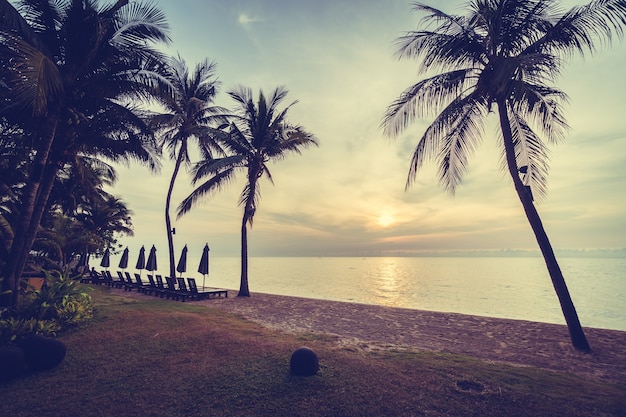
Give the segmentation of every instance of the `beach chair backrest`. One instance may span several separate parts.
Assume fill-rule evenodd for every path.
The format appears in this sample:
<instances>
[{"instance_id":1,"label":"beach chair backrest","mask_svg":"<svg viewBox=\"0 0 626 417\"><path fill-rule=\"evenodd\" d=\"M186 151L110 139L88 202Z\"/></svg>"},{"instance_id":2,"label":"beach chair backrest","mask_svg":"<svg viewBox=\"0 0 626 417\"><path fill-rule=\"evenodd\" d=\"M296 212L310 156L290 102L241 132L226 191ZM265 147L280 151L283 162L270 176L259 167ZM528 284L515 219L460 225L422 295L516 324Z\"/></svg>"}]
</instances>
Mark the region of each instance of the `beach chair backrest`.
<instances>
[{"instance_id":1,"label":"beach chair backrest","mask_svg":"<svg viewBox=\"0 0 626 417\"><path fill-rule=\"evenodd\" d=\"M197 294L198 292L198 290L196 282L194 278L187 278L188 284L189 284L189 288L192 293Z\"/></svg>"},{"instance_id":2,"label":"beach chair backrest","mask_svg":"<svg viewBox=\"0 0 626 417\"><path fill-rule=\"evenodd\" d=\"M185 282L184 278L180 277L181 278L177 278L178 286L179 290L183 291L187 291L186 283Z\"/></svg>"},{"instance_id":3,"label":"beach chair backrest","mask_svg":"<svg viewBox=\"0 0 626 417\"><path fill-rule=\"evenodd\" d=\"M156 282L156 286L161 289L164 288L162 276L157 274L158 275L155 275Z\"/></svg>"},{"instance_id":4,"label":"beach chair backrest","mask_svg":"<svg viewBox=\"0 0 626 417\"><path fill-rule=\"evenodd\" d=\"M143 285L143 283L140 275L136 273L133 275L135 276L135 280L138 285Z\"/></svg>"},{"instance_id":5,"label":"beach chair backrest","mask_svg":"<svg viewBox=\"0 0 626 417\"><path fill-rule=\"evenodd\" d=\"M122 282L126 281L125 280L123 273L121 271L117 271L118 276L120 281Z\"/></svg>"},{"instance_id":6,"label":"beach chair backrest","mask_svg":"<svg viewBox=\"0 0 626 417\"><path fill-rule=\"evenodd\" d=\"M149 282L151 287L156 287L155 281L152 275L147 275Z\"/></svg>"},{"instance_id":7,"label":"beach chair backrest","mask_svg":"<svg viewBox=\"0 0 626 417\"><path fill-rule=\"evenodd\" d=\"M175 290L175 281L173 278L169 277L165 277L165 283L167 287L167 289L171 290Z\"/></svg>"}]
</instances>

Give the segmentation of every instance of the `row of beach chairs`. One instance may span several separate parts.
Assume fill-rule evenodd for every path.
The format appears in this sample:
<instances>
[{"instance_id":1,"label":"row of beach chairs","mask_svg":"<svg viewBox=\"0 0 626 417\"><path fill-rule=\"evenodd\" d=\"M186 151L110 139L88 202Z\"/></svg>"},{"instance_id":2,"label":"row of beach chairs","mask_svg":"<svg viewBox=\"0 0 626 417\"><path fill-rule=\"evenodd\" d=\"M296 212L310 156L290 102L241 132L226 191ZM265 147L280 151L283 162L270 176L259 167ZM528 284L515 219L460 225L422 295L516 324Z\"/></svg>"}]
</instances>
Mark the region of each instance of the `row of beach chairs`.
<instances>
[{"instance_id":1,"label":"row of beach chairs","mask_svg":"<svg viewBox=\"0 0 626 417\"><path fill-rule=\"evenodd\" d=\"M187 282L183 277L176 278L166 277L163 279L162 275L147 275L148 282L144 282L139 273L134 273L134 281L129 272L117 271L117 277L114 277L107 269L99 273L95 270L91 270L89 276L80 281L97 285L104 285L129 291L135 290L140 293L148 295L153 295L162 298L184 301L188 300L198 300L207 299L213 297L228 297L228 291L224 289L212 288L198 288L194 278L187 278Z\"/></svg>"}]
</instances>

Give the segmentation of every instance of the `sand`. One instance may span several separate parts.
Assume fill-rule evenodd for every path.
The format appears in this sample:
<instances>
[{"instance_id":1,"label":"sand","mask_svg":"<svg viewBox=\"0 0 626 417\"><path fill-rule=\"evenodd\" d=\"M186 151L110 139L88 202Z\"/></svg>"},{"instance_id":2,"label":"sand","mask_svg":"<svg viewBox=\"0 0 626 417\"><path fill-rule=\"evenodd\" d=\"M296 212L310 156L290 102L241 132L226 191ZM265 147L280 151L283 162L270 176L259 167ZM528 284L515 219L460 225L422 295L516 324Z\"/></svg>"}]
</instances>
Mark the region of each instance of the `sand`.
<instances>
[{"instance_id":1,"label":"sand","mask_svg":"<svg viewBox=\"0 0 626 417\"><path fill-rule=\"evenodd\" d=\"M606 329L584 328L593 353L583 354L572 348L566 326L518 320L502 319L359 304L254 293L250 298L233 296L237 293L232 290L229 298L204 300L195 303L237 314L270 329L296 334L308 333L329 335L336 338L337 348L368 351L383 350L400 350L431 351L466 355L490 362L498 362L574 373L586 378L621 383L626 383L626 332Z\"/></svg>"}]
</instances>

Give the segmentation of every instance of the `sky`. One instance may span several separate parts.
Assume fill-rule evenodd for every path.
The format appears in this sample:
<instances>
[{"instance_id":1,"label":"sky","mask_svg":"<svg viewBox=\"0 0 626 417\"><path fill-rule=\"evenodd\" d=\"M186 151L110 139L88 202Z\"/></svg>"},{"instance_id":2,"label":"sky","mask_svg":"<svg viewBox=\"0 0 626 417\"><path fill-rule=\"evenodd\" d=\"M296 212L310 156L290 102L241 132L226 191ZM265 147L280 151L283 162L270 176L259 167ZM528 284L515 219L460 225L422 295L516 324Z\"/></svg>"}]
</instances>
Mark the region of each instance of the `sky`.
<instances>
[{"instance_id":1,"label":"sky","mask_svg":"<svg viewBox=\"0 0 626 417\"><path fill-rule=\"evenodd\" d=\"M481 145L472 157L468 172L454 196L447 194L438 183L435 163L426 164L409 190L404 190L412 151L430 120L419 120L395 140L384 137L379 125L387 107L406 88L419 81L418 61L400 61L394 57L394 39L418 27L420 15L412 10L410 0L361 1L357 0L156 0L170 21L172 41L169 53L181 55L191 68L206 58L215 62L221 87L215 103L229 108L234 104L225 92L239 85L268 92L281 85L290 91L283 105L298 101L289 111L289 122L301 125L316 136L320 144L269 166L275 183L261 179L261 199L249 237L250 256L390 256L487 251L536 250L537 246L509 177L501 170L495 120L489 123ZM564 112L571 128L562 142L552 147L547 198L535 203L555 249L626 249L626 103L626 43L616 38L611 48L603 47L596 55L569 59L556 85L570 96ZM164 213L165 195L174 164L165 160L158 175L139 165L118 166L119 181L109 191L125 200L133 212L134 237L119 240L133 250L155 244L161 256L167 253ZM240 248L241 211L237 200L244 185L241 175L223 191L200 202L191 212L174 222L177 254L185 243L191 251L200 252L205 243L210 244L212 256L238 256ZM174 192L173 207L192 191L189 174L180 173ZM432 4L452 14L463 14L462 1L444 0ZM569 1L561 3L569 7L580 3Z\"/></svg>"}]
</instances>

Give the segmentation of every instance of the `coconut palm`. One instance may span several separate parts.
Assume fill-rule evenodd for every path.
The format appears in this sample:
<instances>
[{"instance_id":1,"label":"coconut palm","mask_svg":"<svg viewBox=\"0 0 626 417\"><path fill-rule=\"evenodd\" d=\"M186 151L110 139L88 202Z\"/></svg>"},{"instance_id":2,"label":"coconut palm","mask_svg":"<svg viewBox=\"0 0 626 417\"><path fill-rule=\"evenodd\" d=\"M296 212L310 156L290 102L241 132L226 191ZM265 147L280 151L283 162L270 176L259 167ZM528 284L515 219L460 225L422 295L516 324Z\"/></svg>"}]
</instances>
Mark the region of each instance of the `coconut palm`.
<instances>
[{"instance_id":1,"label":"coconut palm","mask_svg":"<svg viewBox=\"0 0 626 417\"><path fill-rule=\"evenodd\" d=\"M74 155L80 152L115 159L134 158L148 162L152 155L142 147L150 137L149 131L135 110L122 104L134 98L144 98L160 80L157 69L161 56L152 46L154 42L168 41L167 27L163 13L153 5L119 0L111 5L99 7L97 1L72 0L63 2L48 0L22 0L17 9L6 0L0 0L0 51L5 59L0 70L9 90L2 102L2 110L13 123L18 123L35 135L28 179L23 191L19 218L9 260L3 271L5 289L15 289L34 239L58 170ZM18 291L13 291L12 303L17 303ZM89 150L83 146L90 141Z\"/></svg>"},{"instance_id":2,"label":"coconut palm","mask_svg":"<svg viewBox=\"0 0 626 417\"><path fill-rule=\"evenodd\" d=\"M575 348L588 353L590 349L561 271L533 200L545 194L548 166L546 141L553 142L562 136L566 127L560 104L566 94L551 85L559 73L563 56L595 51L595 41L610 41L613 33L622 34L622 26L626 18L626 0L597 0L581 7L576 7L561 14L556 0L471 0L467 16L452 15L423 4L415 4L415 10L425 13L425 29L411 32L398 39L398 56L402 58L421 58L420 72L431 75L408 88L389 106L382 123L385 134L395 137L418 117L438 114L419 141L413 153L407 183L408 188L426 159L433 158L438 161L440 181L445 189L453 193L467 170L468 160L481 139L483 123L492 110L497 111L501 133L500 142L503 152L503 169L508 171L544 258Z\"/></svg>"},{"instance_id":3,"label":"coconut palm","mask_svg":"<svg viewBox=\"0 0 626 417\"><path fill-rule=\"evenodd\" d=\"M247 227L252 225L260 196L259 179L265 175L273 184L273 179L267 164L269 161L284 159L289 152L301 153L301 149L318 143L316 138L302 127L288 123L286 118L289 108L297 102L292 103L279 112L278 106L288 93L284 87L277 87L267 99L261 90L256 104L251 90L242 86L228 92L231 98L236 101L236 109L234 119L229 128L228 134L221 137L221 143L227 155L214 159L209 156L195 165L193 171L193 183L195 184L206 178L180 205L178 209L179 216L188 212L199 198L210 192L220 189L224 184L233 179L236 172L241 170L246 173L246 184L240 196L239 202L243 209L241 228L241 278L238 296L250 296L248 284L248 258Z\"/></svg>"},{"instance_id":4,"label":"coconut palm","mask_svg":"<svg viewBox=\"0 0 626 417\"><path fill-rule=\"evenodd\" d=\"M219 146L213 139L211 125L216 122L220 123L224 119L219 115L225 113L223 109L212 104L217 92L219 84L215 76L215 64L205 60L197 65L192 75L183 59L179 58L169 60L169 71L168 78L171 88L158 98L164 108L163 112L152 117L152 123L161 146L167 148L169 155L175 162L166 197L165 212L165 220L168 243L170 276L174 277L176 273L175 255L173 239L173 229L170 217L170 207L172 194L177 176L182 165L189 167L191 163L189 151L189 141L195 141L210 154L212 150L220 150Z\"/></svg>"}]
</instances>

